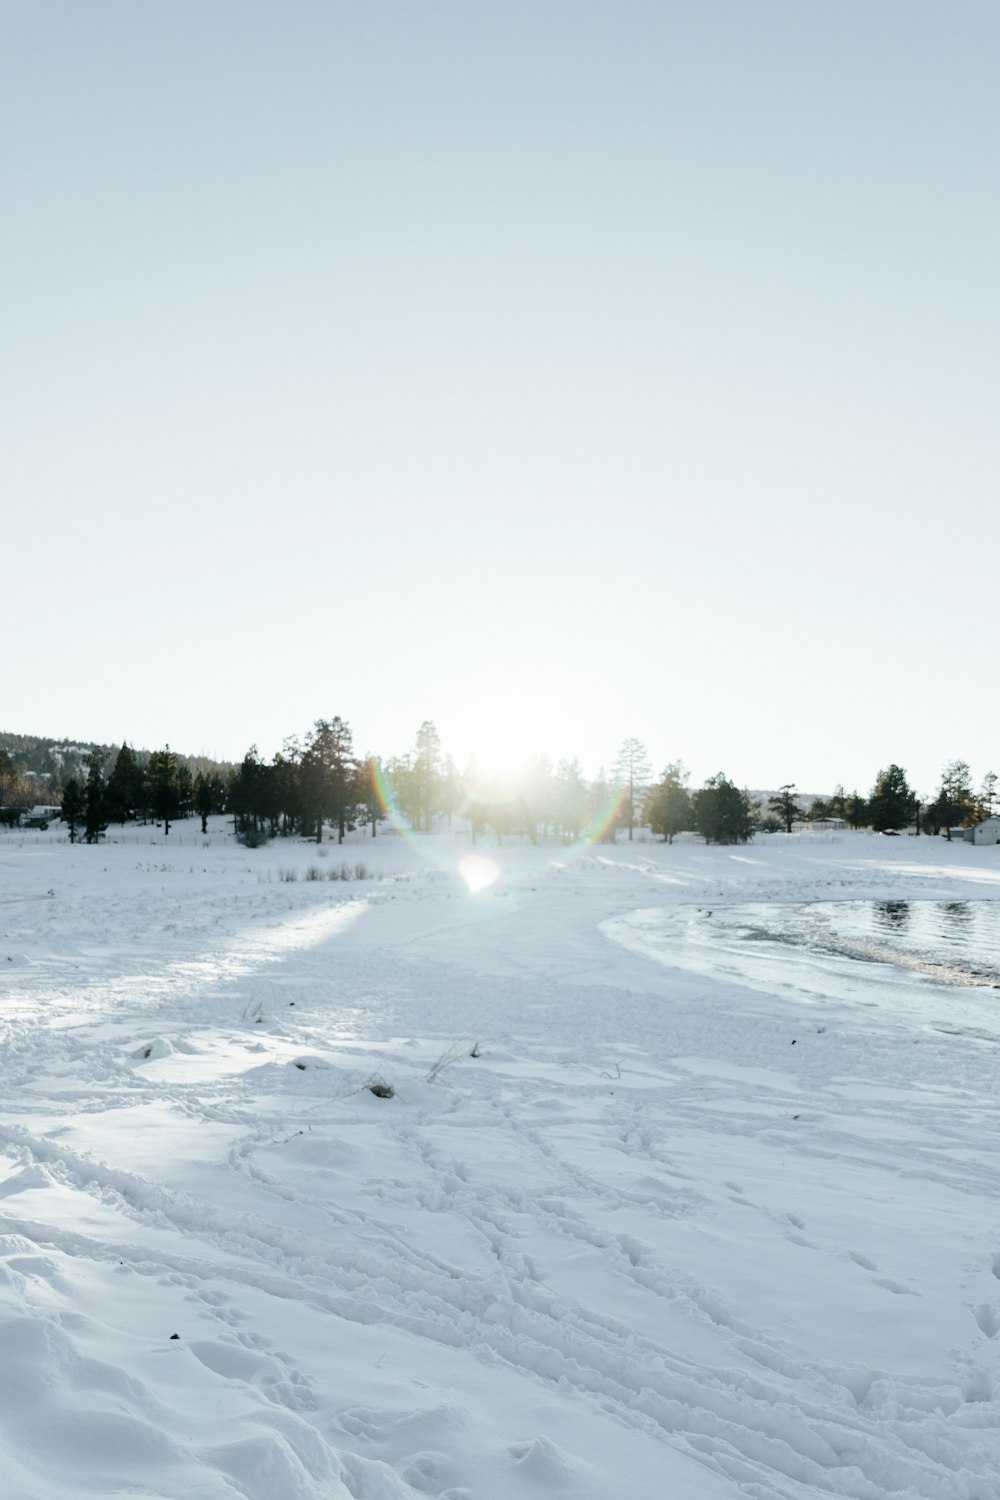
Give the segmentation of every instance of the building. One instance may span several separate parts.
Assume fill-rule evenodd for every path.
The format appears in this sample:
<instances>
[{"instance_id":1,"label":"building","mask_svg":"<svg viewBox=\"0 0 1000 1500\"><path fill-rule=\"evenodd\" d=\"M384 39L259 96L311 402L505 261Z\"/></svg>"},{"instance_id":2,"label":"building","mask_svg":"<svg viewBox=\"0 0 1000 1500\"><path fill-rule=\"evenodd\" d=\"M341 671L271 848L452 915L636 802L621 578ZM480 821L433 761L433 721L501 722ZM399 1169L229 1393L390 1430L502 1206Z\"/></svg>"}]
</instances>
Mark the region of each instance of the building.
<instances>
[{"instance_id":1,"label":"building","mask_svg":"<svg viewBox=\"0 0 1000 1500\"><path fill-rule=\"evenodd\" d=\"M52 805L37 805L21 814L20 826L24 828L34 828L47 829L49 822L60 820L62 810L60 806Z\"/></svg>"}]
</instances>

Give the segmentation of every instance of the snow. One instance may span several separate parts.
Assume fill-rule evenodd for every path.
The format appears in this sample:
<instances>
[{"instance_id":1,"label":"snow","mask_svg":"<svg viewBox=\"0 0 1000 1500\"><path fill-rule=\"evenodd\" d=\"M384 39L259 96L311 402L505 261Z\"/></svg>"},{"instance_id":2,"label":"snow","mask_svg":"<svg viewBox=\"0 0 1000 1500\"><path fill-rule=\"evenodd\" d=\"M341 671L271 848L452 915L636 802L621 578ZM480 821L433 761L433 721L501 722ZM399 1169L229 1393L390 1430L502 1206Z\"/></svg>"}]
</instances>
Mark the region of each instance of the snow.
<instances>
[{"instance_id":1,"label":"snow","mask_svg":"<svg viewBox=\"0 0 1000 1500\"><path fill-rule=\"evenodd\" d=\"M284 842L251 852L179 826L186 842L72 847L50 838L0 841L0 1493L4 1500L339 1500L520 1500L538 1496L791 1500L819 1497L995 1500L1000 1491L1000 1251L998 1135L1000 849L922 839L771 837L737 850L638 842L573 850L382 838L328 851ZM314 879L343 860L367 864L370 879Z\"/></svg>"}]
</instances>

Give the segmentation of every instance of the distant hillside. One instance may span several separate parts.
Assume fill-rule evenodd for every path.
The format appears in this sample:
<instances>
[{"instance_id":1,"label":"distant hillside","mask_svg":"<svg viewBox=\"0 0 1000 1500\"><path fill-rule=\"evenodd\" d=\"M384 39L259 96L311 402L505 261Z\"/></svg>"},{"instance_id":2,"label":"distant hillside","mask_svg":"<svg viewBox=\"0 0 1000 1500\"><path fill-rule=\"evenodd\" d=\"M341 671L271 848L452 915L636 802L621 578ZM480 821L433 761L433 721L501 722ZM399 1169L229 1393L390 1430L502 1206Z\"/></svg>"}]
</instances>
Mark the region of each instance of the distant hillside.
<instances>
[{"instance_id":1,"label":"distant hillside","mask_svg":"<svg viewBox=\"0 0 1000 1500\"><path fill-rule=\"evenodd\" d=\"M15 766L33 777L44 781L50 790L59 790L69 777L86 777L86 757L95 751L103 756L110 770L121 744L110 745L67 739L57 739L0 731L0 751L9 754ZM178 762L189 767L193 776L199 773L227 772L231 768L229 763L219 762L200 756L188 756L178 752ZM135 750L140 765L148 758L150 750Z\"/></svg>"}]
</instances>

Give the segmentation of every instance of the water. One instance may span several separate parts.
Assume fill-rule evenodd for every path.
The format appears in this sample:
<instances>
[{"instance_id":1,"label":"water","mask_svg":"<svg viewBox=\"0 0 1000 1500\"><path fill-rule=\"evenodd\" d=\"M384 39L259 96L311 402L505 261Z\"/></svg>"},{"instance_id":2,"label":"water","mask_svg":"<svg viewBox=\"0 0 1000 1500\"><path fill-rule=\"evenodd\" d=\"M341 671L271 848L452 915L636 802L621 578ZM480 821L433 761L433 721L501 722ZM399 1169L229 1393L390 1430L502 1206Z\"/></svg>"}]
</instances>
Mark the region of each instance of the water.
<instances>
[{"instance_id":1,"label":"water","mask_svg":"<svg viewBox=\"0 0 1000 1500\"><path fill-rule=\"evenodd\" d=\"M792 906L758 904L717 909L712 915L716 926L723 929L729 942L738 937L751 944L796 946L815 953L890 964L952 984L1000 984L1000 901L859 900L853 901L808 903Z\"/></svg>"}]
</instances>

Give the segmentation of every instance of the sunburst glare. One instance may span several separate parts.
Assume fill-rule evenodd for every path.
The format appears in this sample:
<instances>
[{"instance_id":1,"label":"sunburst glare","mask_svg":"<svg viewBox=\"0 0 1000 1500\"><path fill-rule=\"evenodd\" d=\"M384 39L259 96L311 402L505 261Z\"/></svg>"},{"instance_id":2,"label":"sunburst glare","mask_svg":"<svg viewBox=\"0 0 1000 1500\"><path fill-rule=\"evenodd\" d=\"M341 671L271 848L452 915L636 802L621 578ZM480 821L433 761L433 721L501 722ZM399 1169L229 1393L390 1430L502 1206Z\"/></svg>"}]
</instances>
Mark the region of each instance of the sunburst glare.
<instances>
[{"instance_id":1,"label":"sunburst glare","mask_svg":"<svg viewBox=\"0 0 1000 1500\"><path fill-rule=\"evenodd\" d=\"M501 873L500 868L495 861L484 855L474 854L464 857L459 863L459 872L471 894L476 894L495 882Z\"/></svg>"}]
</instances>

